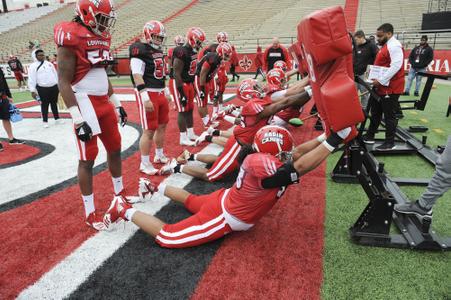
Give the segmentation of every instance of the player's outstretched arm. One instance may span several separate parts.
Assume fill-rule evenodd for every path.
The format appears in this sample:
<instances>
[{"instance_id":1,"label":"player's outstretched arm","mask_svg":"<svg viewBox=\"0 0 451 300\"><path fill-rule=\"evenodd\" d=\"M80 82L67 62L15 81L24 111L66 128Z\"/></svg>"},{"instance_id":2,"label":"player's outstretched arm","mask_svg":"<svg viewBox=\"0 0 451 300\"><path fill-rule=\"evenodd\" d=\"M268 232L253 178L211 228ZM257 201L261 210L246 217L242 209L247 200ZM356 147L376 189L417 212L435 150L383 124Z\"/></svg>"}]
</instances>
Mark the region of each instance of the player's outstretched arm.
<instances>
[{"instance_id":1,"label":"player's outstretched arm","mask_svg":"<svg viewBox=\"0 0 451 300\"><path fill-rule=\"evenodd\" d=\"M301 156L286 163L277 169L276 173L272 176L262 180L262 186L265 188L272 188L290 185L299 181L299 177L309 172L319 166L333 151L351 132L351 128L349 127L336 133L332 132L327 139L308 152Z\"/></svg>"},{"instance_id":2,"label":"player's outstretched arm","mask_svg":"<svg viewBox=\"0 0 451 300\"><path fill-rule=\"evenodd\" d=\"M261 119L269 117L286 108L292 106L298 105L302 106L309 101L311 97L307 91L304 91L300 93L292 96L287 96L289 97L284 96L281 100L271 104L272 105L265 106L264 110L260 113L258 115L258 119Z\"/></svg>"}]
</instances>

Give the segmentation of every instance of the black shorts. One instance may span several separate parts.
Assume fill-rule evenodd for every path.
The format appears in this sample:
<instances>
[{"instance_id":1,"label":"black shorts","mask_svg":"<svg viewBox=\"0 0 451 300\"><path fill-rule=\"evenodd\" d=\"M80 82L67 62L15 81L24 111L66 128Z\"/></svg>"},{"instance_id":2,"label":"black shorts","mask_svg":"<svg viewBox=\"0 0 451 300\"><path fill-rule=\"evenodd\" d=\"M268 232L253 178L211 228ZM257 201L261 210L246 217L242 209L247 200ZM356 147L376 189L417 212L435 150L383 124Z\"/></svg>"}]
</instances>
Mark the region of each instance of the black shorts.
<instances>
[{"instance_id":1,"label":"black shorts","mask_svg":"<svg viewBox=\"0 0 451 300\"><path fill-rule=\"evenodd\" d=\"M3 120L8 120L10 119L9 106L9 100L7 99L1 99L0 97L0 119Z\"/></svg>"}]
</instances>

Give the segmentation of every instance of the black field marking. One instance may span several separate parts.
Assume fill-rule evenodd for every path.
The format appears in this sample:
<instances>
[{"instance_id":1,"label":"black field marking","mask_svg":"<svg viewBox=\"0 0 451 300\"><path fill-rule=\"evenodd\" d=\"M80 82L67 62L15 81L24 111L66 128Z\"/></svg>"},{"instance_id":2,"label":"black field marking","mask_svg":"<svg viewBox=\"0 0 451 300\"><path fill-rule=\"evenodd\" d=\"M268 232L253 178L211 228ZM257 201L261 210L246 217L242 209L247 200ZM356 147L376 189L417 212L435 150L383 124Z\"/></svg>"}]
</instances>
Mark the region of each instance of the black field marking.
<instances>
[{"instance_id":1,"label":"black field marking","mask_svg":"<svg viewBox=\"0 0 451 300\"><path fill-rule=\"evenodd\" d=\"M53 145L45 143L29 140L25 140L26 144L34 147L39 148L40 152L26 159L12 162L10 163L0 165L0 169L4 169L23 164L36 160L45 156L51 153L56 149ZM7 139L0 139L6 142L7 142Z\"/></svg>"},{"instance_id":2,"label":"black field marking","mask_svg":"<svg viewBox=\"0 0 451 300\"><path fill-rule=\"evenodd\" d=\"M17 199L8 202L0 205L0 213L9 210L17 208L21 206L32 202L42 197L44 197L56 192L64 189L77 183L77 176L74 177L39 191ZM123 160L132 155L139 150L139 138L129 147L121 154ZM107 161L93 168L93 175L96 175L101 172L107 169ZM140 137L142 131L141 126L134 123L129 122L126 124L132 127L139 131L139 135Z\"/></svg>"},{"instance_id":3,"label":"black field marking","mask_svg":"<svg viewBox=\"0 0 451 300\"><path fill-rule=\"evenodd\" d=\"M222 243L222 239L214 242L197 247L184 249L165 249L158 246L152 237L140 230L117 251L78 288L74 293L70 295L68 299L188 299L193 292L211 260ZM212 192L222 187L231 187L236 177L236 172L225 181L218 183L208 183L198 180L193 180L184 188L192 193L203 194ZM171 202L157 213L157 217L168 223L174 223L191 215L182 205Z\"/></svg>"}]
</instances>

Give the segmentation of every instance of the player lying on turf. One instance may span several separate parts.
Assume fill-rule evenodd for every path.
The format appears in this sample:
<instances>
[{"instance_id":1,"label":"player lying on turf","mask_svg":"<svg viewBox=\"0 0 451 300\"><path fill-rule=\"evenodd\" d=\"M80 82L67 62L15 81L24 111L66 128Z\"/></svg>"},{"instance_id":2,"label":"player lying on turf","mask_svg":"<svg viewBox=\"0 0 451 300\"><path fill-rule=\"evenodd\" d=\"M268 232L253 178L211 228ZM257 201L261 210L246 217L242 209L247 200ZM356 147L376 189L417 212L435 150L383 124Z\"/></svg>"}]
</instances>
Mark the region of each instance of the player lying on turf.
<instances>
[{"instance_id":1,"label":"player lying on turf","mask_svg":"<svg viewBox=\"0 0 451 300\"><path fill-rule=\"evenodd\" d=\"M148 234L156 238L156 242L162 247L173 248L182 248L200 245L218 239L233 231L245 231L254 226L274 205L284 193L288 185L299 182L299 177L316 168L350 133L351 129L347 128L335 133L331 133L326 139L324 134L293 149L293 138L286 128L270 125L260 129L255 136L251 154L245 155L235 184L229 189L223 188L208 195L193 195L182 189L161 184L158 189L158 193L168 197L172 200L183 204L193 215L175 224L167 224L155 217L141 212L134 208L121 196L114 198L105 216L104 220L107 226L121 219L133 222ZM153 192L152 187L148 189Z\"/></svg>"},{"instance_id":2,"label":"player lying on turf","mask_svg":"<svg viewBox=\"0 0 451 300\"><path fill-rule=\"evenodd\" d=\"M273 115L286 108L295 105L304 105L310 98L309 92L304 91L292 96L282 96L280 100L273 102L270 95L265 96L262 89L254 79L245 79L238 87L237 94L240 99L246 102L242 109L241 115L240 124L234 128L233 134L228 140L223 151L219 157L214 155L197 155L196 159L206 163L213 163L212 167L209 169L203 167L186 165L180 164L174 159L162 168L160 174L177 173L183 173L207 181L215 181L220 180L238 168L238 163L237 158L242 146L251 145L256 132L265 125L269 124Z\"/></svg>"}]
</instances>

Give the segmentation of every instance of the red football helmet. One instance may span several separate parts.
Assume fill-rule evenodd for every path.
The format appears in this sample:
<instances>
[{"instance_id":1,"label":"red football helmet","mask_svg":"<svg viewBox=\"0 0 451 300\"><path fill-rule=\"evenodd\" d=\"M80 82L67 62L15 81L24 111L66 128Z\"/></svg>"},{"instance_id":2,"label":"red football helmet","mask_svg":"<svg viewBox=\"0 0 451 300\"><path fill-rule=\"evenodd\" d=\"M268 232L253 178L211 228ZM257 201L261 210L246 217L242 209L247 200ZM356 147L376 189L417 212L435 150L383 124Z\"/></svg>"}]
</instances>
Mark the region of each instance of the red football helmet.
<instances>
[{"instance_id":1,"label":"red football helmet","mask_svg":"<svg viewBox=\"0 0 451 300\"><path fill-rule=\"evenodd\" d=\"M285 88L286 78L285 73L282 69L276 68L274 68L267 73L266 77L268 84L279 89L283 89Z\"/></svg>"},{"instance_id":2,"label":"red football helmet","mask_svg":"<svg viewBox=\"0 0 451 300\"><path fill-rule=\"evenodd\" d=\"M197 27L193 27L188 30L186 38L188 42L188 43L193 49L197 49L198 50L202 47L202 43L206 40L206 36L204 32L201 28Z\"/></svg>"},{"instance_id":3,"label":"red football helmet","mask_svg":"<svg viewBox=\"0 0 451 300\"><path fill-rule=\"evenodd\" d=\"M288 68L288 66L286 62L282 60L279 60L275 62L273 66L275 67L273 68L278 68L284 70L282 71L287 72Z\"/></svg>"},{"instance_id":4,"label":"red football helmet","mask_svg":"<svg viewBox=\"0 0 451 300\"><path fill-rule=\"evenodd\" d=\"M217 38L217 42L219 43L224 42L228 42L228 34L225 32L219 32L216 37Z\"/></svg>"},{"instance_id":5,"label":"red football helmet","mask_svg":"<svg viewBox=\"0 0 451 300\"><path fill-rule=\"evenodd\" d=\"M284 160L291 155L291 152L293 149L294 142L291 133L286 129L282 127L273 125L267 125L258 130L254 138L253 147L255 151L262 153L268 153Z\"/></svg>"},{"instance_id":6,"label":"red football helmet","mask_svg":"<svg viewBox=\"0 0 451 300\"><path fill-rule=\"evenodd\" d=\"M116 16L113 3L111 0L78 0L76 4L76 12L79 17L84 24L91 29L93 33L99 36L105 37L109 36L111 30L114 26L116 20Z\"/></svg>"},{"instance_id":7,"label":"red football helmet","mask_svg":"<svg viewBox=\"0 0 451 300\"><path fill-rule=\"evenodd\" d=\"M251 78L250 78L243 80L239 85L237 89L237 97L241 100L245 102L246 102L254 98L262 98L264 94L264 92L262 88L256 80Z\"/></svg>"},{"instance_id":8,"label":"red football helmet","mask_svg":"<svg viewBox=\"0 0 451 300\"><path fill-rule=\"evenodd\" d=\"M152 20L147 22L144 26L143 31L144 37L147 43L149 43L153 48L157 49L161 49L164 43L166 37L166 33L164 25L160 22L158 21Z\"/></svg>"},{"instance_id":9,"label":"red football helmet","mask_svg":"<svg viewBox=\"0 0 451 300\"><path fill-rule=\"evenodd\" d=\"M176 35L178 36L175 36L174 40L174 44L177 46L179 46L183 45L186 41L184 37L180 35Z\"/></svg>"},{"instance_id":10,"label":"red football helmet","mask_svg":"<svg viewBox=\"0 0 451 300\"><path fill-rule=\"evenodd\" d=\"M229 43L225 42L222 42L217 46L216 51L221 58L225 61L228 61L230 58L232 54L232 47Z\"/></svg>"}]
</instances>

